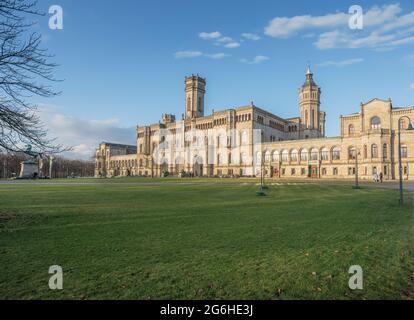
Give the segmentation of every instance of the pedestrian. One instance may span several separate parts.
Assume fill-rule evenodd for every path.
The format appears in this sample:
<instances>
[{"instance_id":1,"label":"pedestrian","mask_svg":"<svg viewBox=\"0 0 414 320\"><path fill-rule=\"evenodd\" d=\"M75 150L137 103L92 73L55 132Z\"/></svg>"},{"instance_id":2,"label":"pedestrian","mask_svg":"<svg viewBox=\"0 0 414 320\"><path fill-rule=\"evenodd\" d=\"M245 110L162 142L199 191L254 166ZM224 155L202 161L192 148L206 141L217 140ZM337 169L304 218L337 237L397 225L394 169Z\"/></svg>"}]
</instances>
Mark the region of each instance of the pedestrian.
<instances>
[{"instance_id":1,"label":"pedestrian","mask_svg":"<svg viewBox=\"0 0 414 320\"><path fill-rule=\"evenodd\" d=\"M379 176L380 176L380 182L383 183L383 173L381 172Z\"/></svg>"}]
</instances>

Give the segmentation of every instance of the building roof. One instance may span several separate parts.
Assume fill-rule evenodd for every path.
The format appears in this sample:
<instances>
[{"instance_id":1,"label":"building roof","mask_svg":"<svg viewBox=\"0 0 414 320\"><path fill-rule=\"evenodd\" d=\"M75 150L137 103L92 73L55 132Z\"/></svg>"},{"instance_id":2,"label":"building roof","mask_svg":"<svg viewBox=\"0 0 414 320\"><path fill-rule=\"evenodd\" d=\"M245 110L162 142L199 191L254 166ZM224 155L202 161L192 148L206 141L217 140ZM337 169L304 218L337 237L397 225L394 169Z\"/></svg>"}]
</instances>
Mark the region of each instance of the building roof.
<instances>
[{"instance_id":1,"label":"building roof","mask_svg":"<svg viewBox=\"0 0 414 320\"><path fill-rule=\"evenodd\" d=\"M136 149L137 147L137 146L122 144L115 143L105 142L105 141L101 143L101 145L103 144L107 145L111 147L117 147L128 148L132 148Z\"/></svg>"},{"instance_id":2,"label":"building roof","mask_svg":"<svg viewBox=\"0 0 414 320\"><path fill-rule=\"evenodd\" d=\"M306 78L305 82L302 87L312 86L316 86L316 84L313 79L313 74L310 68L310 66L308 66L306 74Z\"/></svg>"}]
</instances>

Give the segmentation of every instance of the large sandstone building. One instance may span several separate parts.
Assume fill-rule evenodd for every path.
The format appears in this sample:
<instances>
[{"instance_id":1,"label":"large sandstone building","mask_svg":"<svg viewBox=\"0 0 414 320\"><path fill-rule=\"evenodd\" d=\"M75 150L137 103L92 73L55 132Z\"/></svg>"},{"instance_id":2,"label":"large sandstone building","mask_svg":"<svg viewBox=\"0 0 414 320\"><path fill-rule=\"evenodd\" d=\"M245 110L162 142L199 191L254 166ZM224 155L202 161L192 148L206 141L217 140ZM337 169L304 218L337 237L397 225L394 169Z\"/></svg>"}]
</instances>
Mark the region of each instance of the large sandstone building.
<instances>
[{"instance_id":1,"label":"large sandstone building","mask_svg":"<svg viewBox=\"0 0 414 320\"><path fill-rule=\"evenodd\" d=\"M363 179L371 179L376 174L382 173L385 180L392 180L398 178L398 141L397 136L399 123L401 127L403 173L404 179L414 179L414 131L408 131L409 120L414 121L414 107L394 108L391 100L374 99L360 106L358 113L340 117L341 133L339 137L325 137L325 112L320 110L321 89L315 82L310 68L308 68L305 82L299 90L299 117L283 119L252 104L216 112L205 116L204 98L206 90L206 79L193 75L185 78L185 113L180 121L176 121L175 115L165 114L159 123L147 126L137 126L137 146L130 146L103 142L96 150L96 177L137 176L161 177L167 174L178 176L186 175L211 177L218 176L258 176L262 174L272 178L342 178L354 179L356 174Z\"/></svg>"}]
</instances>

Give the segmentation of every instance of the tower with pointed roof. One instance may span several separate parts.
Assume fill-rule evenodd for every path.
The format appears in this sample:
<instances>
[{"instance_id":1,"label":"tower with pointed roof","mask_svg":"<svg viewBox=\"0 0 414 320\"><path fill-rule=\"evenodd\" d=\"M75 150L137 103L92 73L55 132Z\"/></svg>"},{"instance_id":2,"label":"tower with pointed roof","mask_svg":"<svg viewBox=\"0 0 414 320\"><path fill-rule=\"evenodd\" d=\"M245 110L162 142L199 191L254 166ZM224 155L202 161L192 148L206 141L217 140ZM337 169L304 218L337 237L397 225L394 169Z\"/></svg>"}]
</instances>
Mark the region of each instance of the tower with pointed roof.
<instances>
[{"instance_id":1,"label":"tower with pointed roof","mask_svg":"<svg viewBox=\"0 0 414 320\"><path fill-rule=\"evenodd\" d=\"M305 134L305 137L317 137L324 136L324 132L325 114L320 111L320 103L321 91L320 87L316 84L313 78L313 74L311 70L310 66L308 66L306 74L306 79L304 83L299 90L300 110L300 116L302 125L302 129Z\"/></svg>"}]
</instances>

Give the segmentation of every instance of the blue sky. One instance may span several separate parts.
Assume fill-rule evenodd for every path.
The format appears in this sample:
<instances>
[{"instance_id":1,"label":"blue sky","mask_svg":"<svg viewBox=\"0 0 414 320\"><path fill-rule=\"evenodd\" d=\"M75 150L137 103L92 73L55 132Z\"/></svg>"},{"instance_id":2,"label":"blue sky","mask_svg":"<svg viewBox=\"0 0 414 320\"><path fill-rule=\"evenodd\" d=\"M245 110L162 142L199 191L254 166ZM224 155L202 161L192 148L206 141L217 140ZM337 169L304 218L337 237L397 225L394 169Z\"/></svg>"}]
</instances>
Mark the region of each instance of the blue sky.
<instances>
[{"instance_id":1,"label":"blue sky","mask_svg":"<svg viewBox=\"0 0 414 320\"><path fill-rule=\"evenodd\" d=\"M184 109L184 76L197 73L207 78L206 112L248 104L252 100L259 106L282 117L298 116L298 101L297 90L304 80L307 62L311 64L316 82L322 87L322 110L327 111L327 136L339 135L339 116L359 111L359 104L375 97L387 99L392 98L395 106L414 105L414 5L413 1L310 1L199 1L180 0L122 1L75 0L59 1L40 0L39 5L46 13L50 5L58 4L64 9L64 30L49 30L47 16L39 20L39 30L44 38L44 47L48 48L60 66L56 71L56 77L66 80L56 86L63 94L52 99L38 101L43 106L45 119L52 133L60 137L63 142L75 146L79 157L90 153L92 146L102 140L129 143L134 143L134 126L157 122L163 113L175 113L179 119ZM364 30L350 30L348 26L349 7L359 3L364 11Z\"/></svg>"}]
</instances>

